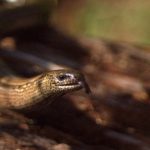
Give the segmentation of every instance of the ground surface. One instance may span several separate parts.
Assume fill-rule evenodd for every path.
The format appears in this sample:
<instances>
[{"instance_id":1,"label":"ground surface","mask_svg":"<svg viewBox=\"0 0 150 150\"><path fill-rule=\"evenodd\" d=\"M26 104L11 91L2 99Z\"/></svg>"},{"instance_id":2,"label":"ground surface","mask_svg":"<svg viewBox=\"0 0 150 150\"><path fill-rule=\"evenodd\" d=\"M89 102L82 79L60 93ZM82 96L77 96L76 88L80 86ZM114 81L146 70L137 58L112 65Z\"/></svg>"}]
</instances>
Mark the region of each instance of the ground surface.
<instances>
[{"instance_id":1,"label":"ground surface","mask_svg":"<svg viewBox=\"0 0 150 150\"><path fill-rule=\"evenodd\" d=\"M150 54L145 50L150 48L146 47L135 46L132 44L96 39L82 38L74 39L63 34L52 27L51 28L43 27L38 27L36 28L18 31L10 35L14 38L7 38L1 42L1 47L5 49L11 46L15 43L14 53L15 55L15 51L22 51L39 57L50 62L52 65L52 69L55 69L56 65L75 68L83 72L92 90L92 95L88 95L84 94L84 91L76 92L59 98L52 103L48 110L39 111L35 113L22 114L8 110L1 110L0 118L0 149L5 150L85 150L134 150L150 150L150 131L149 127L150 121L149 117L150 109ZM8 56L3 59L9 68L10 68L19 75L29 77L37 74L46 70L47 69L34 65L28 64L27 61L15 59ZM9 44L14 40L13 44Z\"/></svg>"}]
</instances>

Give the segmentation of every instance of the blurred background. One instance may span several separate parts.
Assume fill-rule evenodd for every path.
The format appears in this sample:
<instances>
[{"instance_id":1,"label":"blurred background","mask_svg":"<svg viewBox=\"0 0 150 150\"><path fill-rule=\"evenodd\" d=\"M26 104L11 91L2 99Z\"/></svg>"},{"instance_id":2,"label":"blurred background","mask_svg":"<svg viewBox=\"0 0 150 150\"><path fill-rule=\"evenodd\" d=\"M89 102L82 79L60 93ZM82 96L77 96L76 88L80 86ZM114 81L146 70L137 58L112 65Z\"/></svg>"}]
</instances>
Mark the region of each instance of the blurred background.
<instances>
[{"instance_id":1,"label":"blurred background","mask_svg":"<svg viewBox=\"0 0 150 150\"><path fill-rule=\"evenodd\" d=\"M73 68L82 72L85 76L86 80L90 87L92 92L90 96L81 91L60 97L51 104L25 113L15 114L11 112L0 112L0 149L15 150L13 149L30 150L99 150L150 150L150 52L150 48L149 44L150 32L149 26L150 20L150 1L146 0L63 0L0 0L0 74L0 78L9 76L29 77L33 77L44 72L61 68ZM51 102L51 99L43 99L42 103ZM30 124L27 119L32 119ZM40 86L37 90L41 91ZM2 115L4 119L1 119Z\"/></svg>"},{"instance_id":2,"label":"blurred background","mask_svg":"<svg viewBox=\"0 0 150 150\"><path fill-rule=\"evenodd\" d=\"M133 42L143 44L150 44L150 30L149 26L150 22L150 1L144 0L88 0L78 0L74 1L66 0L58 0L57 8L53 16L53 23L57 26L62 30L71 34L72 35L77 35L93 37L98 37L111 39L115 40Z\"/></svg>"}]
</instances>

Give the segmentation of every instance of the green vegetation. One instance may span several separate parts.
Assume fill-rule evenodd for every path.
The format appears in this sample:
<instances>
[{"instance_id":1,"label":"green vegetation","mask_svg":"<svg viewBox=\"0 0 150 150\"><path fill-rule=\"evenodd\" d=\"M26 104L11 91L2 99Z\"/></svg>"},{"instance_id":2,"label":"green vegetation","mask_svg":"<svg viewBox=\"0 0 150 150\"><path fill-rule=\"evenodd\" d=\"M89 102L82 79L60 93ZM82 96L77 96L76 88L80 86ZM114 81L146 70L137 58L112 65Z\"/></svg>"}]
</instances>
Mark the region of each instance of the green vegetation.
<instances>
[{"instance_id":1,"label":"green vegetation","mask_svg":"<svg viewBox=\"0 0 150 150\"><path fill-rule=\"evenodd\" d=\"M84 34L90 36L102 37L106 38L119 40L124 41L130 41L147 44L150 44L150 25L150 2L145 0L139 0L135 1L133 0L121 2L116 0L107 2L97 1L93 2L89 0L88 2L82 11L79 11L79 15L77 16L81 16L79 20L78 21L77 28L76 30L78 34Z\"/></svg>"}]
</instances>

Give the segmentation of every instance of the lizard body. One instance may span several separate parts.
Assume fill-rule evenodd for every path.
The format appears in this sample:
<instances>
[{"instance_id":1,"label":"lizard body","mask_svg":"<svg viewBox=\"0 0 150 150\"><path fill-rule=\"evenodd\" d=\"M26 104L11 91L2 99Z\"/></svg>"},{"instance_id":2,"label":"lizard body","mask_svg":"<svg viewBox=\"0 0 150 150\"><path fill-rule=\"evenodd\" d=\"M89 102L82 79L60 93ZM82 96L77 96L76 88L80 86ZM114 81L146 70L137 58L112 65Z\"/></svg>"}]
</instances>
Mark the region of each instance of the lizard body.
<instances>
[{"instance_id":1,"label":"lizard body","mask_svg":"<svg viewBox=\"0 0 150 150\"><path fill-rule=\"evenodd\" d=\"M0 107L4 108L13 109L22 109L26 108L31 107L39 103L48 97L48 102L46 102L47 104L54 99L67 93L78 90L82 88L85 88L86 92L90 92L90 90L85 80L83 75L77 71L73 70L65 70L61 69L63 70L55 70L47 72L32 78L26 79L10 77L5 77L0 79Z\"/></svg>"}]
</instances>

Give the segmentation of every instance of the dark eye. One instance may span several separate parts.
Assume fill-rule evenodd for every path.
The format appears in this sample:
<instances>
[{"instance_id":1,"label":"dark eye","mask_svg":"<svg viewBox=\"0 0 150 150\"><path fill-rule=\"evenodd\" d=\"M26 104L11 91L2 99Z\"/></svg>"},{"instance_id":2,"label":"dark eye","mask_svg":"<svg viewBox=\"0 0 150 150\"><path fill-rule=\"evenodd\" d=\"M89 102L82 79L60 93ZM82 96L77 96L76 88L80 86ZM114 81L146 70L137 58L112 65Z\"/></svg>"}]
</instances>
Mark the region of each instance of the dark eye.
<instances>
[{"instance_id":1,"label":"dark eye","mask_svg":"<svg viewBox=\"0 0 150 150\"><path fill-rule=\"evenodd\" d=\"M70 76L63 74L64 75L60 75L56 78L58 78L58 80L62 81L70 77Z\"/></svg>"}]
</instances>

